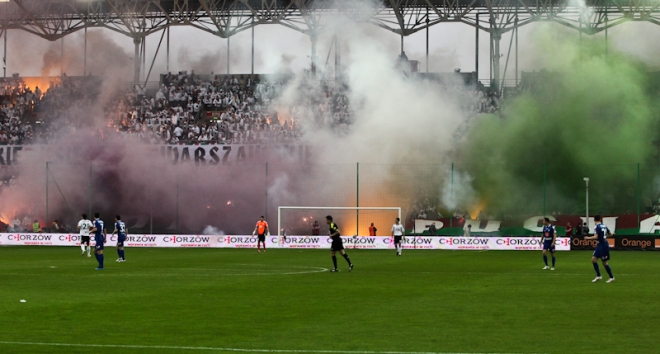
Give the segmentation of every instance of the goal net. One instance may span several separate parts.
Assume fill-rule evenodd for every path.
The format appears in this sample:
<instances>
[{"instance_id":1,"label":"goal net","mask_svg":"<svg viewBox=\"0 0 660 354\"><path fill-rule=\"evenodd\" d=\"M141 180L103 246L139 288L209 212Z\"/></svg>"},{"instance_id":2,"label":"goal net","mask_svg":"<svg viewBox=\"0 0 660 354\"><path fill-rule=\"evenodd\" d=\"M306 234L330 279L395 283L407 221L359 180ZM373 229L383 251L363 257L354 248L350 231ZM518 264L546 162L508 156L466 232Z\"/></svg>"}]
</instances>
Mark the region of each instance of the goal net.
<instances>
[{"instance_id":1,"label":"goal net","mask_svg":"<svg viewBox=\"0 0 660 354\"><path fill-rule=\"evenodd\" d=\"M335 223L339 226L342 236L350 236L354 235L363 236L369 236L369 228L372 222L377 229L377 236L391 236L391 227L398 216L404 224L401 207L312 207L290 206L279 206L278 211L278 235L297 236L313 235L315 222L318 222L319 235L328 235L328 226L325 219L326 215L331 215Z\"/></svg>"}]
</instances>

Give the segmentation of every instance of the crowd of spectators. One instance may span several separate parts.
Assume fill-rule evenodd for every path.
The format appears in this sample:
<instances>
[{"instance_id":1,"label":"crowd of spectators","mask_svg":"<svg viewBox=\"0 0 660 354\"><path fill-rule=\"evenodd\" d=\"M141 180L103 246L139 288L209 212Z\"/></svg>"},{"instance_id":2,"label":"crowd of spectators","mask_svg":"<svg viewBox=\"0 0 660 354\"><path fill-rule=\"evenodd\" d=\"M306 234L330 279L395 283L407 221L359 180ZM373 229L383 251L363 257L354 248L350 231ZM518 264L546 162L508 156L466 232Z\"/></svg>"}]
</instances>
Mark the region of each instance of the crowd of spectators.
<instances>
[{"instance_id":1,"label":"crowd of spectators","mask_svg":"<svg viewBox=\"0 0 660 354\"><path fill-rule=\"evenodd\" d=\"M64 76L58 82L54 82L43 95L36 105L35 110L38 125L35 131L35 142L50 143L78 128L90 126L91 122L90 116L94 114L93 109L101 88L101 80L97 77L86 77L71 78Z\"/></svg>"},{"instance_id":2,"label":"crowd of spectators","mask_svg":"<svg viewBox=\"0 0 660 354\"><path fill-rule=\"evenodd\" d=\"M293 142L299 139L301 133L294 120L282 118L271 106L271 102L280 95L286 83L284 80L264 80L258 75L239 75L235 76L223 75L203 76L181 72L177 74L168 73L162 77L161 85L152 97L140 86L106 106L107 126L124 135L130 135L154 143L207 143L230 144L271 143Z\"/></svg>"},{"instance_id":3,"label":"crowd of spectators","mask_svg":"<svg viewBox=\"0 0 660 354\"><path fill-rule=\"evenodd\" d=\"M44 94L37 86L33 92L19 79L6 81L0 87L0 144L49 143L71 131L93 124L90 116L104 115L106 130L98 129L99 135L132 138L155 144L208 144L292 143L299 140L306 129L328 128L340 135L347 134L354 119L354 113L348 98L346 85L333 81L297 80L297 99L284 105L278 100L290 81L290 76L236 75L196 75L193 71L162 75L159 86L148 90L140 86L114 92L103 108L97 110L101 88L100 77L70 78L64 76L52 84ZM455 94L462 109L472 118L480 113L493 113L499 108L498 98L480 86L450 86L442 84L447 92ZM457 134L470 128L468 121L459 128Z\"/></svg>"},{"instance_id":4,"label":"crowd of spectators","mask_svg":"<svg viewBox=\"0 0 660 354\"><path fill-rule=\"evenodd\" d=\"M4 80L0 85L0 144L20 144L33 142L33 131L32 126L23 118L34 109L35 102L41 97L42 91L37 87L33 91L20 80Z\"/></svg>"},{"instance_id":5,"label":"crowd of spectators","mask_svg":"<svg viewBox=\"0 0 660 354\"><path fill-rule=\"evenodd\" d=\"M18 180L16 175L14 174L2 174L4 175L0 175L0 193L2 193L2 191L6 189L15 188Z\"/></svg>"},{"instance_id":6,"label":"crowd of spectators","mask_svg":"<svg viewBox=\"0 0 660 354\"><path fill-rule=\"evenodd\" d=\"M343 135L348 133L350 125L354 122L354 114L347 95L348 86L338 83L333 80L328 81L303 80L298 82L298 86L295 88L298 93L296 101L285 107L288 115L297 122L306 122L308 129L329 129L333 131L338 135Z\"/></svg>"}]
</instances>

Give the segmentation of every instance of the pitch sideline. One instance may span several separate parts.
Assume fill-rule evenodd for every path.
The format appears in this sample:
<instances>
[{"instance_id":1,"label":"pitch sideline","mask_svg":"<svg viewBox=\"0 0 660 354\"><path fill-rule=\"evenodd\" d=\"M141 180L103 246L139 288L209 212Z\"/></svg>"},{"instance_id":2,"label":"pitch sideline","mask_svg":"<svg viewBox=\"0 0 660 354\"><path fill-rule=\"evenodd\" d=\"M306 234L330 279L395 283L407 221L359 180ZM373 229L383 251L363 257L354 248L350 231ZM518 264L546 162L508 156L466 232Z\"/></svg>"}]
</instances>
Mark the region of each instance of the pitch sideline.
<instances>
[{"instance_id":1,"label":"pitch sideline","mask_svg":"<svg viewBox=\"0 0 660 354\"><path fill-rule=\"evenodd\" d=\"M58 343L32 342L8 341L0 341L0 345L46 346L73 347L100 348L148 349L181 350L214 351L236 352L249 353L308 353L331 354L542 354L540 353L523 353L479 352L414 352L392 351L370 351L348 350L318 350L274 349L256 349L234 348L206 347L182 346L150 346L146 345L96 344Z\"/></svg>"}]
</instances>

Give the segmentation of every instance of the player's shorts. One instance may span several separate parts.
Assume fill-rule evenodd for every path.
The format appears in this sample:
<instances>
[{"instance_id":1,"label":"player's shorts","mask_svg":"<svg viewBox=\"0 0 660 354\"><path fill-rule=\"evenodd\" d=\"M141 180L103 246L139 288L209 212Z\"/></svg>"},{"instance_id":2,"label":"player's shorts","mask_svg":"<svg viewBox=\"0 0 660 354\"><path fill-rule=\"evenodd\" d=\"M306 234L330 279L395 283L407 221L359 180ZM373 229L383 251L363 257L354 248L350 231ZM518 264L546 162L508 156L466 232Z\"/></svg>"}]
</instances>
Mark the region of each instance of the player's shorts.
<instances>
[{"instance_id":1,"label":"player's shorts","mask_svg":"<svg viewBox=\"0 0 660 354\"><path fill-rule=\"evenodd\" d=\"M89 245L90 243L90 236L81 236L81 244L85 244Z\"/></svg>"},{"instance_id":2,"label":"player's shorts","mask_svg":"<svg viewBox=\"0 0 660 354\"><path fill-rule=\"evenodd\" d=\"M550 252L554 253L555 251L555 246L552 241L552 240L548 241L544 241L543 246L543 250L550 250Z\"/></svg>"},{"instance_id":3,"label":"player's shorts","mask_svg":"<svg viewBox=\"0 0 660 354\"><path fill-rule=\"evenodd\" d=\"M100 251L104 250L104 244L102 243L97 243L94 247L96 251Z\"/></svg>"},{"instance_id":4,"label":"player's shorts","mask_svg":"<svg viewBox=\"0 0 660 354\"><path fill-rule=\"evenodd\" d=\"M402 236L394 236L394 244L400 244L402 240Z\"/></svg>"},{"instance_id":5,"label":"player's shorts","mask_svg":"<svg viewBox=\"0 0 660 354\"><path fill-rule=\"evenodd\" d=\"M118 235L117 247L123 247L126 240L126 235Z\"/></svg>"},{"instance_id":6,"label":"player's shorts","mask_svg":"<svg viewBox=\"0 0 660 354\"><path fill-rule=\"evenodd\" d=\"M258 234L258 241L261 242L265 242L265 234Z\"/></svg>"},{"instance_id":7,"label":"player's shorts","mask_svg":"<svg viewBox=\"0 0 660 354\"><path fill-rule=\"evenodd\" d=\"M597 247L594 252L593 255L593 257L600 259L603 261L607 261L610 260L609 246L608 248Z\"/></svg>"},{"instance_id":8,"label":"player's shorts","mask_svg":"<svg viewBox=\"0 0 660 354\"><path fill-rule=\"evenodd\" d=\"M344 250L343 242L340 237L340 239L338 240L333 240L331 246L331 251L337 251Z\"/></svg>"}]
</instances>

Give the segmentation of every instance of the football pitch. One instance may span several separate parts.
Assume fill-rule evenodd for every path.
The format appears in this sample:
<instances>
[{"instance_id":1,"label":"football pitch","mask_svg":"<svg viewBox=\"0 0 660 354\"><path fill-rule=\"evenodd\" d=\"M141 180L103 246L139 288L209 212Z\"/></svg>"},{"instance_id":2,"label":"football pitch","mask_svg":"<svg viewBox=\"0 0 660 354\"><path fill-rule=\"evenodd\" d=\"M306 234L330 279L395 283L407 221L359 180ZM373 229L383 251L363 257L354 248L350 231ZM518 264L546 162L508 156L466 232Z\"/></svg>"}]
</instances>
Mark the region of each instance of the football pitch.
<instances>
[{"instance_id":1,"label":"football pitch","mask_svg":"<svg viewBox=\"0 0 660 354\"><path fill-rule=\"evenodd\" d=\"M404 250L403 257L396 257L394 251L347 250L356 268L349 274L345 260L338 256L339 273L328 272L332 265L328 250L273 250L259 254L253 249L172 249L126 248L126 263L116 263L115 248L106 248L106 270L95 271L95 258L81 257L79 247L0 247L0 353L334 353L338 354L493 353L651 353L660 351L656 344L660 318L656 313L660 297L659 252L612 252L611 265L617 281L606 285L607 274L601 269L605 280L595 284L590 281L595 277L588 251L559 252L556 271L543 270L541 251L426 251Z\"/></svg>"}]
</instances>

